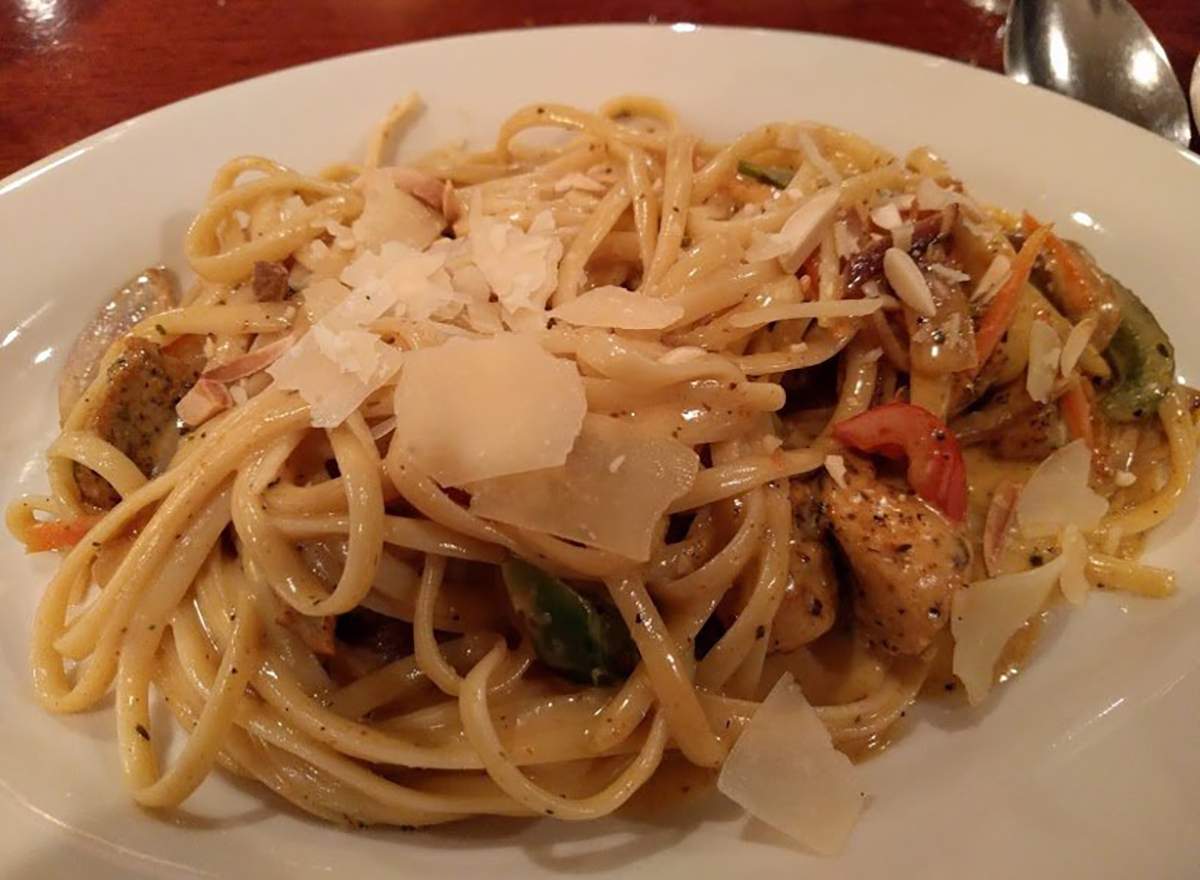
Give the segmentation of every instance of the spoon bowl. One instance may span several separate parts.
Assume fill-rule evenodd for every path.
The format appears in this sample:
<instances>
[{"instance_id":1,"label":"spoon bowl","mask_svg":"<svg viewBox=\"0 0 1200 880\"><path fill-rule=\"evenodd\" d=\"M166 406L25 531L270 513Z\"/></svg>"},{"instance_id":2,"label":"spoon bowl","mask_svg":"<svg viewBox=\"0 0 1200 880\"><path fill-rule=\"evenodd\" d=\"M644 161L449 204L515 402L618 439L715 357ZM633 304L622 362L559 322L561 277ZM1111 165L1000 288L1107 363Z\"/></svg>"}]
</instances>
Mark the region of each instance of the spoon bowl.
<instances>
[{"instance_id":1,"label":"spoon bowl","mask_svg":"<svg viewBox=\"0 0 1200 880\"><path fill-rule=\"evenodd\" d=\"M1009 8L1004 43L1005 72L1019 81L1039 85L1097 107L1157 133L1187 147L1191 134L1187 100L1158 40L1135 9L1125 0L1014 0Z\"/></svg>"}]
</instances>

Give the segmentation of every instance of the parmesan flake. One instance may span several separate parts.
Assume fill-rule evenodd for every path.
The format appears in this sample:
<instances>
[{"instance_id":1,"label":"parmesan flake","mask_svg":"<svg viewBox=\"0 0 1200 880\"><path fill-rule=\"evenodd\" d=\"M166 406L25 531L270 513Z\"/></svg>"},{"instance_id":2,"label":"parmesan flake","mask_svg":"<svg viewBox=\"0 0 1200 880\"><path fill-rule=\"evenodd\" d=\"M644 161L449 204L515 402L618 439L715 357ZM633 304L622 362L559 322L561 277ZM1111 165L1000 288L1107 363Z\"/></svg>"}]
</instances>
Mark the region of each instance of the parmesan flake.
<instances>
[{"instance_id":1,"label":"parmesan flake","mask_svg":"<svg viewBox=\"0 0 1200 880\"><path fill-rule=\"evenodd\" d=\"M587 407L582 380L574 364L548 353L529 337L507 333L484 339L453 338L439 346L407 352L395 394L395 411L398 421L393 442L401 444L418 468L444 486L460 486L466 483L562 465L579 434Z\"/></svg>"},{"instance_id":2,"label":"parmesan flake","mask_svg":"<svg viewBox=\"0 0 1200 880\"><path fill-rule=\"evenodd\" d=\"M826 456L824 460L824 467L836 484L842 489L846 489L846 467L844 459L841 455L832 454Z\"/></svg>"},{"instance_id":3,"label":"parmesan flake","mask_svg":"<svg viewBox=\"0 0 1200 880\"><path fill-rule=\"evenodd\" d=\"M725 760L717 781L718 789L754 817L766 823L819 854L833 857L843 850L864 805L865 796L854 765L848 757L834 748L829 733L789 672L780 678L758 709Z\"/></svg>"}]
</instances>

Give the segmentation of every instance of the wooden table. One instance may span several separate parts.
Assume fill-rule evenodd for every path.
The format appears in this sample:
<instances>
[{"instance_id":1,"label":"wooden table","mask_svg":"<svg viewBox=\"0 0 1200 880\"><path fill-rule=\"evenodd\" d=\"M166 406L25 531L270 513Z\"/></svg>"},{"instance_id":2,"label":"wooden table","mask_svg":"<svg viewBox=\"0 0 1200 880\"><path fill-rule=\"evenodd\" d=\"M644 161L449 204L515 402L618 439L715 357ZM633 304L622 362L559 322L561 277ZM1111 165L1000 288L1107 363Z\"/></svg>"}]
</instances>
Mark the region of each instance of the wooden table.
<instances>
[{"instance_id":1,"label":"wooden table","mask_svg":"<svg viewBox=\"0 0 1200 880\"><path fill-rule=\"evenodd\" d=\"M675 22L752 25L841 35L904 46L999 71L1003 18L954 0L523 0L6 0L0 12L0 177L111 124L193 94L284 67L354 51L458 33L581 22ZM1159 36L1179 76L1185 84L1200 47L1200 0L1141 0L1142 13Z\"/></svg>"}]
</instances>

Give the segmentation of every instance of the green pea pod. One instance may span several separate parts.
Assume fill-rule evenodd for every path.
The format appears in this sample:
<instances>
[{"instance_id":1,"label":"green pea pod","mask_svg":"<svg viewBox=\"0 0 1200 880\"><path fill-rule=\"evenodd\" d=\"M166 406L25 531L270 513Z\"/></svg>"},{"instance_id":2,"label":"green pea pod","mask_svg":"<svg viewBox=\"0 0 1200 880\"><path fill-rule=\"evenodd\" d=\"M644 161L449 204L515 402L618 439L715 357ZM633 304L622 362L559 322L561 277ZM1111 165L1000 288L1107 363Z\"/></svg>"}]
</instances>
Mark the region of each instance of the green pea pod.
<instances>
[{"instance_id":1,"label":"green pea pod","mask_svg":"<svg viewBox=\"0 0 1200 880\"><path fill-rule=\"evenodd\" d=\"M1157 411L1158 404L1170 389L1175 380L1174 349L1167 335L1150 311L1134 293L1113 279L1113 289L1116 293L1122 318L1105 353L1114 371L1114 383L1100 401L1101 409L1109 418L1119 422L1135 421L1152 415Z\"/></svg>"},{"instance_id":2,"label":"green pea pod","mask_svg":"<svg viewBox=\"0 0 1200 880\"><path fill-rule=\"evenodd\" d=\"M784 189L790 184L795 172L790 169L766 166L761 166L746 160L740 160L738 164L738 173L779 189Z\"/></svg>"},{"instance_id":3,"label":"green pea pod","mask_svg":"<svg viewBox=\"0 0 1200 880\"><path fill-rule=\"evenodd\" d=\"M564 582L521 559L513 557L502 565L504 580L511 600L539 659L546 665L565 678L578 683L600 686L609 685L627 678L636 666L639 656L628 630L620 616L613 609L593 602Z\"/></svg>"}]
</instances>

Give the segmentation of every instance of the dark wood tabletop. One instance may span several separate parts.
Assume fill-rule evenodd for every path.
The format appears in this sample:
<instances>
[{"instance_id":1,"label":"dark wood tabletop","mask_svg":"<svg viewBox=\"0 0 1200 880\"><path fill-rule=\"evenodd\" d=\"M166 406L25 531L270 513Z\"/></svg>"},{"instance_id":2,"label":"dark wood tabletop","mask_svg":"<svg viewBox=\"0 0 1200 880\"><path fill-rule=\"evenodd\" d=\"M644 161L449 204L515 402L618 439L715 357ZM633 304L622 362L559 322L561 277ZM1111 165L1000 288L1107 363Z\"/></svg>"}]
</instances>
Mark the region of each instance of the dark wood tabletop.
<instances>
[{"instance_id":1,"label":"dark wood tabletop","mask_svg":"<svg viewBox=\"0 0 1200 880\"><path fill-rule=\"evenodd\" d=\"M583 22L676 22L749 25L842 35L912 48L999 71L1003 18L958 0L561 0L1 0L0 5L0 177L114 123L193 94L292 65L354 51L460 33ZM1186 83L1200 48L1200 0L1142 0L1136 5L1160 38L1181 81Z\"/></svg>"}]
</instances>

